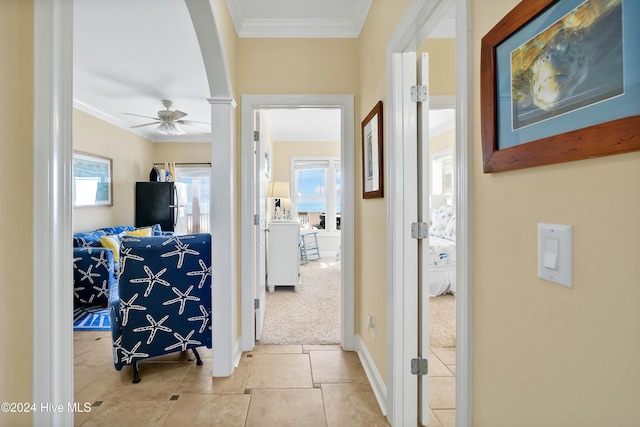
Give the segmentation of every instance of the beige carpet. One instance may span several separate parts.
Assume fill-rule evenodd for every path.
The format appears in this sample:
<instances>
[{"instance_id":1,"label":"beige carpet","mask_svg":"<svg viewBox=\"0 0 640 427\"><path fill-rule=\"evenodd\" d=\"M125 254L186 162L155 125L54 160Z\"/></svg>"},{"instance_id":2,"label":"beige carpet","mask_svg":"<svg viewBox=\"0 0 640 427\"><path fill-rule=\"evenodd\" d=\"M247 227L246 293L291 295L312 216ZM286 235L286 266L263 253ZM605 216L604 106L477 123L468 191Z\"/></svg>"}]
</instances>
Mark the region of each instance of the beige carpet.
<instances>
[{"instance_id":1,"label":"beige carpet","mask_svg":"<svg viewBox=\"0 0 640 427\"><path fill-rule=\"evenodd\" d=\"M313 345L328 344L339 344L341 324L340 313L340 261L332 258L319 259L300 265L301 283L295 290L291 287L276 287L273 293L267 292L266 301L265 321L261 338L258 344L309 344Z\"/></svg>"},{"instance_id":2,"label":"beige carpet","mask_svg":"<svg viewBox=\"0 0 640 427\"><path fill-rule=\"evenodd\" d=\"M435 348L448 348L455 347L456 334L456 318L455 311L456 309L455 296L450 294L446 294L430 298L430 347Z\"/></svg>"},{"instance_id":3,"label":"beige carpet","mask_svg":"<svg viewBox=\"0 0 640 427\"><path fill-rule=\"evenodd\" d=\"M307 344L311 345L332 344L339 344L341 323L340 314L340 261L333 258L325 258L300 265L301 283L295 290L291 287L276 287L273 293L267 292L266 301L265 321L261 338L258 344ZM430 298L431 339L430 346L439 348L455 347L455 298L452 294Z\"/></svg>"}]
</instances>

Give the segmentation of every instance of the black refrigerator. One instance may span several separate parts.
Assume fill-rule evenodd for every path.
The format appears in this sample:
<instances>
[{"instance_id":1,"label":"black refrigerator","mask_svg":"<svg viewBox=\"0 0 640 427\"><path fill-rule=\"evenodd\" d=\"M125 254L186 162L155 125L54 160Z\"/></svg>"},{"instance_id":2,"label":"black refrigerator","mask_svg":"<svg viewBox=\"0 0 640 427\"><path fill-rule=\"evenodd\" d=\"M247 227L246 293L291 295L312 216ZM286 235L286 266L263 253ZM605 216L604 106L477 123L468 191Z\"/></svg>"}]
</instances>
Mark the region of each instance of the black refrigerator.
<instances>
[{"instance_id":1,"label":"black refrigerator","mask_svg":"<svg viewBox=\"0 0 640 427\"><path fill-rule=\"evenodd\" d=\"M185 183L165 182L137 182L135 196L136 201L135 208L135 226L140 227L151 226L159 223L162 231L171 231L177 234L187 234L187 186Z\"/></svg>"}]
</instances>

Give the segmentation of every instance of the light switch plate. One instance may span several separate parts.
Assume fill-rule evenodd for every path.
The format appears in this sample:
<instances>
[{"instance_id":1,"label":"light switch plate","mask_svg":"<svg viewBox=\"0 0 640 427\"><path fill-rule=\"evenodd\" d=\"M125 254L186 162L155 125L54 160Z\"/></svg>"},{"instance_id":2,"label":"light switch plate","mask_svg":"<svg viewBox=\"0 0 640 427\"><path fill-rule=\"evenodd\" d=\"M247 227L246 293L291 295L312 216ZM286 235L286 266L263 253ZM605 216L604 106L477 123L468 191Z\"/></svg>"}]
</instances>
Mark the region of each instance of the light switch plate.
<instances>
[{"instance_id":1,"label":"light switch plate","mask_svg":"<svg viewBox=\"0 0 640 427\"><path fill-rule=\"evenodd\" d=\"M567 287L572 287L572 226L565 225L538 223L538 277Z\"/></svg>"}]
</instances>

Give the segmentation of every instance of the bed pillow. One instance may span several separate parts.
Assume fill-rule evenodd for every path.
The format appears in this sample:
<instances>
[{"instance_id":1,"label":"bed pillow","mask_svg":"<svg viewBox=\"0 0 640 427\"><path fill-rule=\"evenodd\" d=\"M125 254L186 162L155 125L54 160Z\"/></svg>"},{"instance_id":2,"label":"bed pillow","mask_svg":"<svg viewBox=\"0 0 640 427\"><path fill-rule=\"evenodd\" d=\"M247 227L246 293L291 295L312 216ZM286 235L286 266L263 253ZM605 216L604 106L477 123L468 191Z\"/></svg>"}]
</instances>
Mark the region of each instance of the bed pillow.
<instances>
[{"instance_id":1,"label":"bed pillow","mask_svg":"<svg viewBox=\"0 0 640 427\"><path fill-rule=\"evenodd\" d=\"M434 219L430 228L429 233L430 236L438 237L442 238L445 231L451 219L455 214L453 206L446 205L439 207L434 216Z\"/></svg>"},{"instance_id":2,"label":"bed pillow","mask_svg":"<svg viewBox=\"0 0 640 427\"><path fill-rule=\"evenodd\" d=\"M455 242L456 238L456 215L454 214L451 218L447 226L444 231L442 238L445 239L450 240Z\"/></svg>"}]
</instances>

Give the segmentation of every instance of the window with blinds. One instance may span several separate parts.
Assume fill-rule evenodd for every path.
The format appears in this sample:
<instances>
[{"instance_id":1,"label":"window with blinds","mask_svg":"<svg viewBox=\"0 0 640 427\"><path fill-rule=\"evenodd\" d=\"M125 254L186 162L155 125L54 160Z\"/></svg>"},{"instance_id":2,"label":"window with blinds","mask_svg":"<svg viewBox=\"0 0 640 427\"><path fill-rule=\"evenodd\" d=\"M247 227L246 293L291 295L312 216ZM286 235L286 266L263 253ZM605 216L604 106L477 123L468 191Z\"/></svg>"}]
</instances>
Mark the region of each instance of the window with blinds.
<instances>
[{"instance_id":1,"label":"window with blinds","mask_svg":"<svg viewBox=\"0 0 640 427\"><path fill-rule=\"evenodd\" d=\"M432 195L452 195L454 188L454 180L453 159L452 150L450 149L435 154L432 158Z\"/></svg>"}]
</instances>

